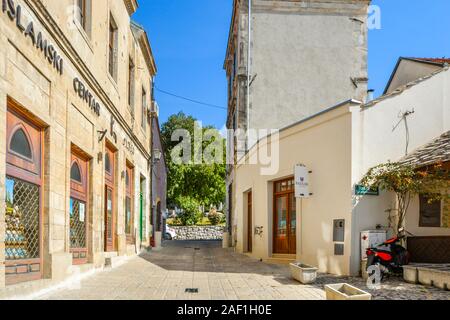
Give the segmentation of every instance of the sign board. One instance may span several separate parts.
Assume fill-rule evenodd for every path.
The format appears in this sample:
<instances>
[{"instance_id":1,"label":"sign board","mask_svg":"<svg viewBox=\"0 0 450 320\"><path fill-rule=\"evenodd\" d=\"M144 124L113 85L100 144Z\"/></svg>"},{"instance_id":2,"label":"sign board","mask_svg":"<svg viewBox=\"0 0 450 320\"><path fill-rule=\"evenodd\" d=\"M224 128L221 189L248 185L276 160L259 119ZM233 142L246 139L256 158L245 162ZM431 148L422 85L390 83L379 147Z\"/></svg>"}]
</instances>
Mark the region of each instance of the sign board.
<instances>
[{"instance_id":1,"label":"sign board","mask_svg":"<svg viewBox=\"0 0 450 320\"><path fill-rule=\"evenodd\" d=\"M309 170L303 165L296 165L295 168L295 196L298 198L306 198L310 197L311 194L309 176Z\"/></svg>"},{"instance_id":2,"label":"sign board","mask_svg":"<svg viewBox=\"0 0 450 320\"><path fill-rule=\"evenodd\" d=\"M377 187L369 188L362 185L356 185L355 188L355 194L360 196L367 195L375 196L379 196L379 188Z\"/></svg>"}]
</instances>

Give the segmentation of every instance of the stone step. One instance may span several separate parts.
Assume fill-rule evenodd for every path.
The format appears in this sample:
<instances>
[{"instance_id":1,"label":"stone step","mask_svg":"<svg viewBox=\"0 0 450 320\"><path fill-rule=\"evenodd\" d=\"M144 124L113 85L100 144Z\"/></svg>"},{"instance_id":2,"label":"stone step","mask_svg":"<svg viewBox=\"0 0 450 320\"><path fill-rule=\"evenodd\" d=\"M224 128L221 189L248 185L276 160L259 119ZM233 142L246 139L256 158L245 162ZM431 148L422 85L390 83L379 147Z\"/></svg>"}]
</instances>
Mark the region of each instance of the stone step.
<instances>
[{"instance_id":1,"label":"stone step","mask_svg":"<svg viewBox=\"0 0 450 320\"><path fill-rule=\"evenodd\" d=\"M105 268L115 268L125 263L130 257L126 256L111 256L109 257L105 257Z\"/></svg>"}]
</instances>

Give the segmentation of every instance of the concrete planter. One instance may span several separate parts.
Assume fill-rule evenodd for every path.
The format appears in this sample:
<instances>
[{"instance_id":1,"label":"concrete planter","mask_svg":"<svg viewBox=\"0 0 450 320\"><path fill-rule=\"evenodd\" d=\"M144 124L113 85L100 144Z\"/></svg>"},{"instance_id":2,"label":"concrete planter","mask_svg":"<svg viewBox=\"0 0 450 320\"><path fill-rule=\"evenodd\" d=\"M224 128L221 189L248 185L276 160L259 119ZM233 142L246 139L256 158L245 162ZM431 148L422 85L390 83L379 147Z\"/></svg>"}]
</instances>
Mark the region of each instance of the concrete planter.
<instances>
[{"instance_id":1,"label":"concrete planter","mask_svg":"<svg viewBox=\"0 0 450 320\"><path fill-rule=\"evenodd\" d=\"M441 267L435 267L431 268L421 267L418 268L418 282L424 285L434 286L441 289L446 290L450 290L450 268L445 266Z\"/></svg>"},{"instance_id":2,"label":"concrete planter","mask_svg":"<svg viewBox=\"0 0 450 320\"><path fill-rule=\"evenodd\" d=\"M418 270L417 266L409 265L405 265L407 266L403 266L403 275L404 281L409 283L416 284L418 283Z\"/></svg>"},{"instance_id":3,"label":"concrete planter","mask_svg":"<svg viewBox=\"0 0 450 320\"><path fill-rule=\"evenodd\" d=\"M325 288L326 296L327 300L371 300L372 298L371 294L368 293L355 287L345 283L335 284L326 285Z\"/></svg>"},{"instance_id":4,"label":"concrete planter","mask_svg":"<svg viewBox=\"0 0 450 320\"><path fill-rule=\"evenodd\" d=\"M302 283L303 284L307 284L312 283L316 280L318 268L317 268L307 265L300 263L291 263L290 266L291 274L294 279Z\"/></svg>"}]
</instances>

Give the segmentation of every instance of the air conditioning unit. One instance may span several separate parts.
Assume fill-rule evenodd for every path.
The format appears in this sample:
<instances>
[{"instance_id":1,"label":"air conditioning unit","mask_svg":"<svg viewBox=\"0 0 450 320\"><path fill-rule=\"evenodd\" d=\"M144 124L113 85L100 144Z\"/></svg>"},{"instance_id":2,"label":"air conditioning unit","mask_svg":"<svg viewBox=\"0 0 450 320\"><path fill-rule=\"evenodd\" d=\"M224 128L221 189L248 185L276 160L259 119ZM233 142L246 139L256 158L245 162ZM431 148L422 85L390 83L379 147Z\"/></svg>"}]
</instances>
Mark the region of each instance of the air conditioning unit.
<instances>
[{"instance_id":1,"label":"air conditioning unit","mask_svg":"<svg viewBox=\"0 0 450 320\"><path fill-rule=\"evenodd\" d=\"M366 231L362 231L361 234L361 259L365 259L367 258L366 251L367 248L374 247L379 245L383 243L387 240L386 230L368 230Z\"/></svg>"}]
</instances>

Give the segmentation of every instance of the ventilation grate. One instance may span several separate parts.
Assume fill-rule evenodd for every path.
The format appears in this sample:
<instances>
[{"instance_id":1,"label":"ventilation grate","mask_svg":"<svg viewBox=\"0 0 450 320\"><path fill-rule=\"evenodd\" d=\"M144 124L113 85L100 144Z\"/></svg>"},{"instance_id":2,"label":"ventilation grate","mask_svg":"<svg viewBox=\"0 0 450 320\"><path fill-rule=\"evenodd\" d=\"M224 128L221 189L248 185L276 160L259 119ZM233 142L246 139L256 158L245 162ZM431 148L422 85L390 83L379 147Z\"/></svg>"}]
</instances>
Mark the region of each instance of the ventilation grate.
<instances>
[{"instance_id":1,"label":"ventilation grate","mask_svg":"<svg viewBox=\"0 0 450 320\"><path fill-rule=\"evenodd\" d=\"M187 293L198 293L199 291L199 289L197 288L186 288L185 291Z\"/></svg>"}]
</instances>

